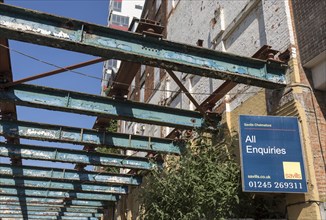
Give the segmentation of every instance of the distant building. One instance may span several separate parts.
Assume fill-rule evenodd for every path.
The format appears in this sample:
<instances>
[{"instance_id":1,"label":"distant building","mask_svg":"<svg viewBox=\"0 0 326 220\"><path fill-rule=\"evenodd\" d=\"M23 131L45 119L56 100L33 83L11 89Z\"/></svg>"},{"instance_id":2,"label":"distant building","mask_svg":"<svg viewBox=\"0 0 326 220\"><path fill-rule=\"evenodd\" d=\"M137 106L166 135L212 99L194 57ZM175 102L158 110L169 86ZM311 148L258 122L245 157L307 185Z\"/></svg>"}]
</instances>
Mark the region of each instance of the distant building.
<instances>
[{"instance_id":1,"label":"distant building","mask_svg":"<svg viewBox=\"0 0 326 220\"><path fill-rule=\"evenodd\" d=\"M111 0L109 6L108 26L111 28L120 30L124 31L128 31L130 25L134 19L139 19L141 15L145 0ZM103 73L102 90L102 95L104 95L109 81L112 75L112 74L116 73L120 65L121 61L112 59L104 63Z\"/></svg>"}]
</instances>

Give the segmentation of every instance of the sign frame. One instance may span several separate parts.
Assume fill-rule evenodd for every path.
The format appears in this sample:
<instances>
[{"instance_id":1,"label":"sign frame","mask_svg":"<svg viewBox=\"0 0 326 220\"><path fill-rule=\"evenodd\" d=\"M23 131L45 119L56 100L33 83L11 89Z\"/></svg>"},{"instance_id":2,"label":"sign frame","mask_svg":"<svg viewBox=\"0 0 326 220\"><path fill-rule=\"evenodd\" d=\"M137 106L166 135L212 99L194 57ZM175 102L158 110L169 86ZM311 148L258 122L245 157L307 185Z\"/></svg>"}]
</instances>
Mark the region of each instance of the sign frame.
<instances>
[{"instance_id":1,"label":"sign frame","mask_svg":"<svg viewBox=\"0 0 326 220\"><path fill-rule=\"evenodd\" d=\"M298 117L278 116L267 116L239 115L239 140L241 167L242 191L247 192L272 193L308 193L305 160L302 142L302 134Z\"/></svg>"}]
</instances>

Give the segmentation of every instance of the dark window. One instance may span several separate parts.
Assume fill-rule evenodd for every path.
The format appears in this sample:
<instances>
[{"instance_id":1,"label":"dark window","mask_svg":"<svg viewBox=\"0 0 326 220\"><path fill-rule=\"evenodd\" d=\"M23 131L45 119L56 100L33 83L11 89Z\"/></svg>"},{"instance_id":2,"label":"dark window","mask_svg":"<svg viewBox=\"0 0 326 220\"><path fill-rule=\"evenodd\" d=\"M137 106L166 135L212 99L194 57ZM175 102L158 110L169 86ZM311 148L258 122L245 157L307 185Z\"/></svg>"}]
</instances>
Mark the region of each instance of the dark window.
<instances>
[{"instance_id":1,"label":"dark window","mask_svg":"<svg viewBox=\"0 0 326 220\"><path fill-rule=\"evenodd\" d=\"M140 5L135 5L135 8L138 9L142 10L144 8Z\"/></svg>"},{"instance_id":2,"label":"dark window","mask_svg":"<svg viewBox=\"0 0 326 220\"><path fill-rule=\"evenodd\" d=\"M121 12L122 4L122 2L120 1L113 1L112 8L113 6L113 11Z\"/></svg>"},{"instance_id":3,"label":"dark window","mask_svg":"<svg viewBox=\"0 0 326 220\"><path fill-rule=\"evenodd\" d=\"M112 14L111 22L112 24L121 26L128 27L129 25L129 17L125 16L118 15L114 14Z\"/></svg>"}]
</instances>

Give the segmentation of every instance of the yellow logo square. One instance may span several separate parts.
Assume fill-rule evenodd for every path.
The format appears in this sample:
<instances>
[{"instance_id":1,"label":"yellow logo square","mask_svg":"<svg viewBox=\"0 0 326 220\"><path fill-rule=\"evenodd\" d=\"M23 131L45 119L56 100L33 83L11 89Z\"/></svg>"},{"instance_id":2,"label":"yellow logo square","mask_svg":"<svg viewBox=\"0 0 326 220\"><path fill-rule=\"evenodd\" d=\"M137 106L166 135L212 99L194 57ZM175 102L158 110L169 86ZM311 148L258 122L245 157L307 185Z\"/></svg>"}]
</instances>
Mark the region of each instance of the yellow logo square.
<instances>
[{"instance_id":1,"label":"yellow logo square","mask_svg":"<svg viewBox=\"0 0 326 220\"><path fill-rule=\"evenodd\" d=\"M301 180L302 178L301 167L300 162L283 162L284 178L285 179L292 179Z\"/></svg>"}]
</instances>

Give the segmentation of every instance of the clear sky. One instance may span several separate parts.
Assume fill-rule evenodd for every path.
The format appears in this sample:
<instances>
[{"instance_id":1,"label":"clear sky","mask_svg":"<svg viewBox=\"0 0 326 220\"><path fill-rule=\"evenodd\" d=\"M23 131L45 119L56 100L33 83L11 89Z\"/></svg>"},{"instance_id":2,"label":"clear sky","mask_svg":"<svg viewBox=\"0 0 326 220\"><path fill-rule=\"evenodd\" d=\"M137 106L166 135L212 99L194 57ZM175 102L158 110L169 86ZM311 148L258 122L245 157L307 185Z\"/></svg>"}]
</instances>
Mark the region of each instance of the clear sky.
<instances>
[{"instance_id":1,"label":"clear sky","mask_svg":"<svg viewBox=\"0 0 326 220\"><path fill-rule=\"evenodd\" d=\"M107 21L109 0L5 0L5 3L20 7L31 9L62 16L102 25L106 25ZM94 59L95 57L83 54L41 46L10 40L9 42L10 48L29 55L41 60L63 67ZM20 120L56 124L65 125L75 127L92 128L96 117L51 111L24 107L17 107L18 119ZM82 76L69 72L65 72L60 74L29 82L29 84L33 84L94 94L100 94L101 86L100 80ZM11 61L14 80L56 69L56 68L11 51ZM88 67L77 69L77 71L90 75L98 77L102 77L103 62ZM42 142L21 140L22 144L32 144L45 146L68 147L74 149L80 149L83 147L64 144ZM22 163L26 165L42 165L58 167L72 168L74 166L70 165L57 163L53 164L28 160ZM8 162L8 159L0 157L0 162ZM4 141L2 137L0 141Z\"/></svg>"}]
</instances>

